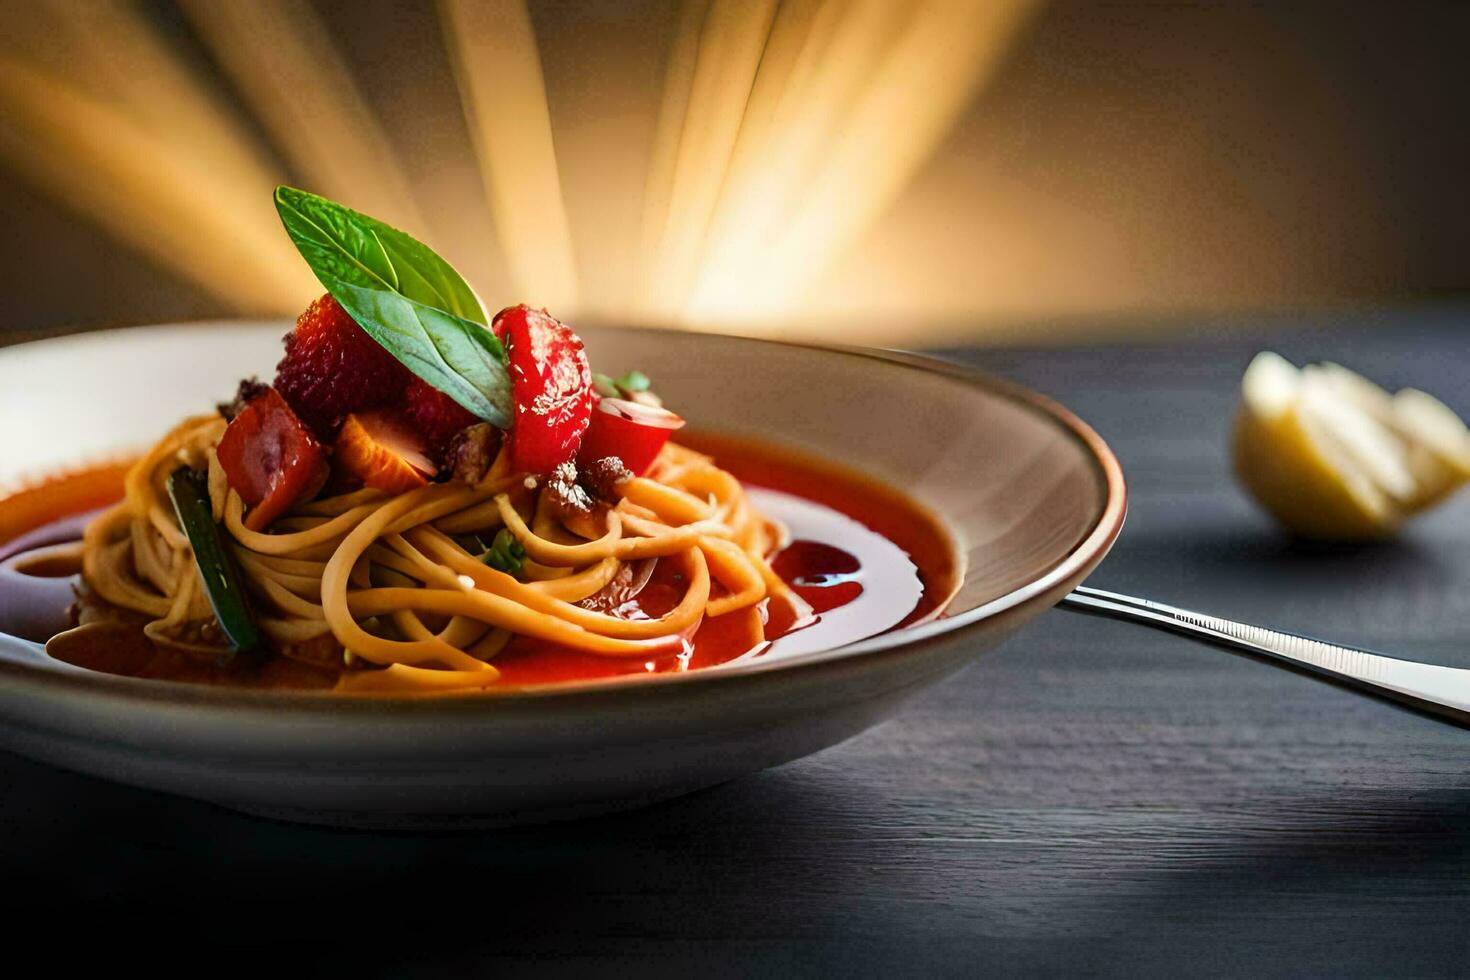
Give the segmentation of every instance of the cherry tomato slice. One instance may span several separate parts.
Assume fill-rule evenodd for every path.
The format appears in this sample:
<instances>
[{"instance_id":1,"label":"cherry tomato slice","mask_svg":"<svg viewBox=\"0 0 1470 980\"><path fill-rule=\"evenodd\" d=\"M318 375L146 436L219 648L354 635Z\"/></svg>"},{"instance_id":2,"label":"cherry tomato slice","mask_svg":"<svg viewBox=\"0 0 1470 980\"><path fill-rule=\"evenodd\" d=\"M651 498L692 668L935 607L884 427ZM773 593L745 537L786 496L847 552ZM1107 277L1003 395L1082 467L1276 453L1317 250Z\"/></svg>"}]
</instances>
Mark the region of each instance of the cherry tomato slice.
<instances>
[{"instance_id":1,"label":"cherry tomato slice","mask_svg":"<svg viewBox=\"0 0 1470 980\"><path fill-rule=\"evenodd\" d=\"M668 410L622 399L604 397L598 401L578 457L586 463L609 456L617 456L636 477L645 473L673 432L685 424L683 419Z\"/></svg>"}]
</instances>

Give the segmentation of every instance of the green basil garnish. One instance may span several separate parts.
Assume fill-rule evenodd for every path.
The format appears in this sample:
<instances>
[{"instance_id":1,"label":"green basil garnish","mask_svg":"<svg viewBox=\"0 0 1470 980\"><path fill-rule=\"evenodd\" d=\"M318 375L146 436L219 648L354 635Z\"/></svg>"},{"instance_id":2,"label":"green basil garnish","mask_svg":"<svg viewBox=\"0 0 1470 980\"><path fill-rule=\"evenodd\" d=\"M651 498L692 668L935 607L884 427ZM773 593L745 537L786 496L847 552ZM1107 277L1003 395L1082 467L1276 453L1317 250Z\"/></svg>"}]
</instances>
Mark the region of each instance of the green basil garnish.
<instances>
[{"instance_id":1,"label":"green basil garnish","mask_svg":"<svg viewBox=\"0 0 1470 980\"><path fill-rule=\"evenodd\" d=\"M479 557L482 562L492 568L516 577L521 571L526 555L524 548L516 537L503 527L496 535L490 548L486 549Z\"/></svg>"},{"instance_id":2,"label":"green basil garnish","mask_svg":"<svg viewBox=\"0 0 1470 980\"><path fill-rule=\"evenodd\" d=\"M630 395L645 392L650 388L651 382L647 375L633 368L614 382L617 387Z\"/></svg>"},{"instance_id":3,"label":"green basil garnish","mask_svg":"<svg viewBox=\"0 0 1470 980\"><path fill-rule=\"evenodd\" d=\"M592 376L594 389L598 394L604 397L615 398L621 397L621 393L613 379L604 374L594 372Z\"/></svg>"},{"instance_id":4,"label":"green basil garnish","mask_svg":"<svg viewBox=\"0 0 1470 980\"><path fill-rule=\"evenodd\" d=\"M477 297L452 266L423 244L393 227L322 197L282 185L275 190L275 202L284 227L320 282L366 332L417 376L448 395L466 409L504 430L513 423L512 388L503 348L486 325L488 319Z\"/></svg>"},{"instance_id":5,"label":"green basil garnish","mask_svg":"<svg viewBox=\"0 0 1470 980\"><path fill-rule=\"evenodd\" d=\"M174 471L168 480L167 489L181 527L189 541L210 603L219 624L235 652L248 652L260 646L260 634L247 605L242 578L223 541L212 514L205 473L183 466Z\"/></svg>"}]
</instances>

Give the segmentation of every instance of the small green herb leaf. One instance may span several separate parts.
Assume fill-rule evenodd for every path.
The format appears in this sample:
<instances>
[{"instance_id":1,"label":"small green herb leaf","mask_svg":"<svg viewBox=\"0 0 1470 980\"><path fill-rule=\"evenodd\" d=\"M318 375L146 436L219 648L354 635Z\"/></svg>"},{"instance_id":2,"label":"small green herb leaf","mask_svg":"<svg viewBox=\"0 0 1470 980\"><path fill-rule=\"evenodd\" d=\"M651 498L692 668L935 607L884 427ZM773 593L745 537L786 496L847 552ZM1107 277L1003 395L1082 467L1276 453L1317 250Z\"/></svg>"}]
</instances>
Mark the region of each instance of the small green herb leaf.
<instances>
[{"instance_id":1,"label":"small green herb leaf","mask_svg":"<svg viewBox=\"0 0 1470 980\"><path fill-rule=\"evenodd\" d=\"M503 348L488 327L484 309L470 287L446 261L414 238L386 224L327 199L283 185L275 191L276 206L286 230L321 283L363 329L411 371L478 416L505 430L513 423L512 388Z\"/></svg>"},{"instance_id":2,"label":"small green herb leaf","mask_svg":"<svg viewBox=\"0 0 1470 980\"><path fill-rule=\"evenodd\" d=\"M518 575L524 563L525 551L519 540L506 529L501 529L496 535L490 548L480 555L480 560L490 567L513 576Z\"/></svg>"},{"instance_id":3,"label":"small green herb leaf","mask_svg":"<svg viewBox=\"0 0 1470 980\"><path fill-rule=\"evenodd\" d=\"M617 387L628 394L634 394L647 391L651 384L650 379L642 372L635 369L627 372L614 382Z\"/></svg>"},{"instance_id":4,"label":"small green herb leaf","mask_svg":"<svg viewBox=\"0 0 1470 980\"><path fill-rule=\"evenodd\" d=\"M182 466L170 475L168 491L181 527L189 541L212 607L220 626L236 652L249 652L260 645L260 635L246 603L243 582L233 561L226 549L212 515L205 473Z\"/></svg>"},{"instance_id":5,"label":"small green herb leaf","mask_svg":"<svg viewBox=\"0 0 1470 980\"><path fill-rule=\"evenodd\" d=\"M598 394L604 397L615 398L621 397L621 393L616 384L608 375L593 372L593 385Z\"/></svg>"}]
</instances>

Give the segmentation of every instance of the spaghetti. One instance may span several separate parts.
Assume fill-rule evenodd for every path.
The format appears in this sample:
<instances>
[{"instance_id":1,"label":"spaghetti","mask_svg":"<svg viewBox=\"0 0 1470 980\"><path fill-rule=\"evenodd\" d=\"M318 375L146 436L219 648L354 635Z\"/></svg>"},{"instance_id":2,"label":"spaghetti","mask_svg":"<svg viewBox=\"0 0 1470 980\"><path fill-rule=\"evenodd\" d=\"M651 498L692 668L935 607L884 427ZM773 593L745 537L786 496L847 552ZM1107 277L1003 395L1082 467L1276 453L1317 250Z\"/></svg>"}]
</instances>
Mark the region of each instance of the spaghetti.
<instances>
[{"instance_id":1,"label":"spaghetti","mask_svg":"<svg viewBox=\"0 0 1470 980\"><path fill-rule=\"evenodd\" d=\"M93 521L85 533L83 571L86 585L105 602L148 618L144 631L155 644L205 652L221 650L221 637L190 546L169 503L166 481L180 465L207 470L210 503L241 571L259 624L279 654L320 662L333 656L344 669L338 684L345 690L482 687L497 681L494 658L514 636L527 636L600 657L647 658L680 652L707 617L743 617L753 638L763 637L766 601L786 603L791 619L806 619L811 610L772 569L768 558L786 544L786 530L752 508L739 481L704 455L668 442L642 477L625 476L610 497L583 508L568 507L548 480L517 471L505 445L479 480L430 483L399 494L370 488L305 500L260 531L246 526L246 505L221 468L217 449L227 423L220 417L194 417L180 424L132 467L125 480L125 499ZM632 592L651 561L675 563L684 592L676 605L662 616L619 615L597 600ZM476 545L498 532L509 532L525 556L516 575L488 565Z\"/></svg>"}]
</instances>

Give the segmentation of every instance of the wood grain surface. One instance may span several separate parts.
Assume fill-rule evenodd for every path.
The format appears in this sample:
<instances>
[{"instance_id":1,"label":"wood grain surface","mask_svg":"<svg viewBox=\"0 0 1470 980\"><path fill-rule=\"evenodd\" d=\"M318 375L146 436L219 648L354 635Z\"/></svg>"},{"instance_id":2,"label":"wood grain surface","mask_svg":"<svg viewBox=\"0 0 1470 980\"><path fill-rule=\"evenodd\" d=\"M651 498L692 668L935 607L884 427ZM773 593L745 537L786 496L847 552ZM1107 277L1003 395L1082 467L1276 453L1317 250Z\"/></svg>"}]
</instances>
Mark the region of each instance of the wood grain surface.
<instances>
[{"instance_id":1,"label":"wood grain surface","mask_svg":"<svg viewBox=\"0 0 1470 980\"><path fill-rule=\"evenodd\" d=\"M483 975L502 970L537 975L1047 975L1450 976L1465 973L1470 889L1470 735L1301 677L1142 628L1055 610L995 653L910 704L895 720L818 756L642 812L570 825L484 833L401 835L338 832L274 823L89 779L0 753L0 910L13 946L58 916L81 928L72 947L162 964L187 939L211 944L230 966L258 959L290 974ZM1454 311L1199 325L1188 342L1084 349L948 353L1056 396L1094 424L1115 448L1129 476L1133 509L1122 539L1091 584L1422 659L1470 666L1470 493L1384 546L1310 549L1280 539L1231 482L1224 447L1239 374L1255 349L1269 345L1296 359L1334 358L1395 386L1416 384L1470 414L1470 314Z\"/></svg>"}]
</instances>

